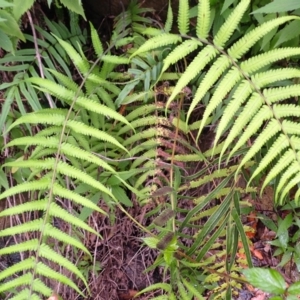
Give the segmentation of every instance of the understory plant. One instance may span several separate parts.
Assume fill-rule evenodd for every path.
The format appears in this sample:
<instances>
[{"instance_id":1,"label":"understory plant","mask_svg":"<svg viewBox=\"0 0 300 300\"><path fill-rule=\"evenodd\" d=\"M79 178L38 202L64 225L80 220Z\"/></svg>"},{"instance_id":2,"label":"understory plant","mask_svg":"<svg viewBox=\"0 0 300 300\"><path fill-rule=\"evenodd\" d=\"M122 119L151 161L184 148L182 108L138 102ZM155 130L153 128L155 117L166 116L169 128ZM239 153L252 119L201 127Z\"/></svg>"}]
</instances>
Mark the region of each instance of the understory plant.
<instances>
[{"instance_id":1,"label":"understory plant","mask_svg":"<svg viewBox=\"0 0 300 300\"><path fill-rule=\"evenodd\" d=\"M300 192L297 188L300 178L299 150L300 146L298 118L300 114L299 103L291 103L290 98L300 96L300 86L296 83L300 75L298 68L277 66L275 62L300 56L300 47L271 48L260 53L256 47L273 29L300 18L296 16L280 16L241 34L239 28L249 12L250 0L239 1L229 12L224 24L218 24L216 10L210 7L210 0L200 1L196 7L196 19L190 18L189 0L180 0L175 25L171 4L165 25L160 27L145 16L150 10L132 3L126 12L116 18L110 43L105 47L93 26L90 26L94 57L94 62L86 56L84 41L79 39L74 43L65 40L54 29L51 35L42 33L56 47L55 58L61 67L57 70L44 61L47 76L28 75L14 85L32 101L36 95L53 98L59 104L52 108L39 107L36 111L5 119L5 148L24 153L16 159L7 158L2 167L12 174L11 186L0 194L0 199L10 199L26 192L26 200L1 211L0 218L14 217L10 226L0 231L0 237L16 237L16 244L8 245L0 250L0 256L21 253L22 260L0 272L0 292L8 293L11 299L39 299L50 296L61 284L66 285L82 296L89 295L88 279L83 275L69 251L79 251L93 260L82 238L87 231L100 238L99 233L87 223L82 211L112 216L118 208L145 233L143 240L146 246L157 250L158 256L152 268L163 268L163 281L150 286L140 292L156 292L152 299L202 299L205 292L215 299L232 299L247 281L240 276L241 267L252 266L250 244L242 218L251 208L244 195L260 192L256 186L256 177L263 178L262 189L270 183L276 182L275 197L278 204L284 203L292 188L296 190L294 197L297 204ZM151 209L146 214L151 224L141 224L125 210L134 202L139 206L149 205ZM71 62L76 74L67 71L63 60ZM246 257L237 259L240 241ZM209 136L214 136L211 142L201 145Z\"/></svg>"}]
</instances>

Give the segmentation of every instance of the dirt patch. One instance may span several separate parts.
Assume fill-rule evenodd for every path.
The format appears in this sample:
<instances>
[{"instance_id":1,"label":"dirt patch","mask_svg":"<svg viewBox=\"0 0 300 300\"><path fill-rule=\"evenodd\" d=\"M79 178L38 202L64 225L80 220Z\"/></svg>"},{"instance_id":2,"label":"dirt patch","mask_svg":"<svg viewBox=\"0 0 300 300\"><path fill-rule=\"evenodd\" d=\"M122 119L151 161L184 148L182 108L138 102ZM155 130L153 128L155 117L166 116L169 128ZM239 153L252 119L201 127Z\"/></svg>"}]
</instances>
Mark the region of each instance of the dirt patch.
<instances>
[{"instance_id":1,"label":"dirt patch","mask_svg":"<svg viewBox=\"0 0 300 300\"><path fill-rule=\"evenodd\" d=\"M101 270L97 275L92 275L90 283L91 291L91 296L87 299L104 300L117 300L130 299L139 291L157 281L159 270L148 272L144 272L148 267L152 265L157 255L156 251L143 246L142 237L144 236L142 231L125 216L120 212L116 211L116 219L114 225L109 225L110 222L107 218L103 218L99 227L104 240L98 240L90 250L95 256L95 261L100 262ZM140 215L135 209L135 216ZM134 299L148 299L144 297Z\"/></svg>"}]
</instances>

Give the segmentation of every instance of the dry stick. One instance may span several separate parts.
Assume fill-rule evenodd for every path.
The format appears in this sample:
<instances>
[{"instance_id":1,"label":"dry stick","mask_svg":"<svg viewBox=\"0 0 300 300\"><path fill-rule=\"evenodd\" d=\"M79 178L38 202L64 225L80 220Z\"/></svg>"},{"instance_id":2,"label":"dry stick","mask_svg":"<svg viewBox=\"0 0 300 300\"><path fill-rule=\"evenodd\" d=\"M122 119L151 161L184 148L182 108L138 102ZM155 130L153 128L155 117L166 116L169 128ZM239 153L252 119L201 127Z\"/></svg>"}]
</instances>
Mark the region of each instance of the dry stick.
<instances>
[{"instance_id":1,"label":"dry stick","mask_svg":"<svg viewBox=\"0 0 300 300\"><path fill-rule=\"evenodd\" d=\"M37 42L37 37L31 14L30 11L27 11L27 15L29 20L33 35L33 39L35 48L36 56L37 59L40 72L40 76L44 79L44 74L41 60L41 56L39 52L39 48ZM53 101L49 93L45 93L45 95L48 101L50 108L54 108L55 106Z\"/></svg>"}]
</instances>

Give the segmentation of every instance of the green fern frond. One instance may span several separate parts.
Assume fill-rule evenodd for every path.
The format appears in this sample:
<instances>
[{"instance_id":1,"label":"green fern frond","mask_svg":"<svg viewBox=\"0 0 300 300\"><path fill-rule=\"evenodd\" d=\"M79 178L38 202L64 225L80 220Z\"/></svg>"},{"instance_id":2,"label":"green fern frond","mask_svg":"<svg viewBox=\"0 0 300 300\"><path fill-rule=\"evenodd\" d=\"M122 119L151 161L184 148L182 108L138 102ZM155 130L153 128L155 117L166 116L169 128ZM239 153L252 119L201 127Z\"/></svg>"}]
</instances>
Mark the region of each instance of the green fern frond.
<instances>
[{"instance_id":1,"label":"green fern frond","mask_svg":"<svg viewBox=\"0 0 300 300\"><path fill-rule=\"evenodd\" d=\"M43 226L39 229L43 228L43 237L51 237L56 239L57 240L62 242L73 246L81 250L90 256L92 256L91 255L85 246L77 239L64 232L60 230L48 223Z\"/></svg>"},{"instance_id":2,"label":"green fern frond","mask_svg":"<svg viewBox=\"0 0 300 300\"><path fill-rule=\"evenodd\" d=\"M282 129L280 125L277 121L273 119L269 122L267 126L261 133L255 141L251 148L247 153L243 159L240 165L242 167L244 163L248 161L261 149L263 145L277 133ZM229 154L231 155L234 153L232 152Z\"/></svg>"},{"instance_id":3,"label":"green fern frond","mask_svg":"<svg viewBox=\"0 0 300 300\"><path fill-rule=\"evenodd\" d=\"M60 148L63 154L70 156L78 158L84 161L88 161L101 167L113 173L115 173L114 169L104 161L95 155L87 151L83 150L76 146L68 143L62 143ZM13 140L6 145L6 147L10 147L18 145L23 145L27 146L34 145L40 145L44 147L58 148L59 143L59 139L54 137L49 137L35 136L34 138L30 137L23 137Z\"/></svg>"},{"instance_id":4,"label":"green fern frond","mask_svg":"<svg viewBox=\"0 0 300 300\"><path fill-rule=\"evenodd\" d=\"M75 92L71 91L68 89L48 80L40 78L32 78L28 80L37 85L40 89L44 89L49 93L59 98L60 98L69 103L75 100L75 96L76 96ZM128 121L121 115L112 109L108 108L108 107L90 99L83 97L79 96L76 100L76 105L93 112L103 115L105 115L118 121L123 122L129 125ZM117 91L118 94L121 91Z\"/></svg>"},{"instance_id":5,"label":"green fern frond","mask_svg":"<svg viewBox=\"0 0 300 300\"><path fill-rule=\"evenodd\" d=\"M181 35L184 35L188 33L189 29L189 1L187 0L181 0L180 2L179 0L179 4L178 23L178 28Z\"/></svg>"},{"instance_id":6,"label":"green fern frond","mask_svg":"<svg viewBox=\"0 0 300 300\"><path fill-rule=\"evenodd\" d=\"M217 54L218 53L216 49L212 46L208 45L202 50L199 53L193 60L190 64L186 69L184 73L180 78L177 83L166 105L167 108L170 104L175 98L189 82L197 76L201 71Z\"/></svg>"},{"instance_id":7,"label":"green fern frond","mask_svg":"<svg viewBox=\"0 0 300 300\"><path fill-rule=\"evenodd\" d=\"M101 131L93 127L84 124L84 123L71 120L70 120L66 122L66 126L71 129L75 132L85 135L92 136L101 140L103 140L110 143L115 145L126 152L129 153L129 151L120 143L113 137L111 136L107 133L103 131Z\"/></svg>"},{"instance_id":8,"label":"green fern frond","mask_svg":"<svg viewBox=\"0 0 300 300\"><path fill-rule=\"evenodd\" d=\"M242 76L239 71L239 70L234 67L224 76L224 77L222 81L221 81L213 95L204 112L201 125L199 129L198 136L199 136L203 129L206 121L215 108L219 105L228 92L240 81ZM190 109L188 112L189 117L192 112Z\"/></svg>"},{"instance_id":9,"label":"green fern frond","mask_svg":"<svg viewBox=\"0 0 300 300\"><path fill-rule=\"evenodd\" d=\"M68 89L74 92L74 93L78 93L79 89L79 86L69 77L55 70L49 69L49 72L55 76L61 85L65 86ZM80 91L79 94L81 96L83 95L82 91Z\"/></svg>"},{"instance_id":10,"label":"green fern frond","mask_svg":"<svg viewBox=\"0 0 300 300\"><path fill-rule=\"evenodd\" d=\"M150 51L157 48L174 44L175 44L182 41L181 37L175 34L174 34L165 33L158 36L156 36L148 40L137 50L132 54L131 58L139 54Z\"/></svg>"},{"instance_id":11,"label":"green fern frond","mask_svg":"<svg viewBox=\"0 0 300 300\"><path fill-rule=\"evenodd\" d=\"M28 285L33 282L33 276L31 273L27 273L23 275L4 284L0 285L0 292L4 292L8 290L10 290L23 285ZM51 296L49 295L44 295L47 296Z\"/></svg>"},{"instance_id":12,"label":"green fern frond","mask_svg":"<svg viewBox=\"0 0 300 300\"><path fill-rule=\"evenodd\" d=\"M163 111L164 105L164 104L160 102L156 102L158 103L143 105L138 107L127 115L126 118L129 123L135 119L136 119L140 116L144 117L145 116L155 111Z\"/></svg>"},{"instance_id":13,"label":"green fern frond","mask_svg":"<svg viewBox=\"0 0 300 300\"><path fill-rule=\"evenodd\" d=\"M244 145L246 144L246 143L250 138L253 134L253 132L257 132L259 128L260 128L264 121L268 120L273 117L273 116L268 106L264 105L260 109L255 115L254 117L250 116L252 120L251 121L248 125L247 128L239 139L235 146L233 148L228 158L229 161L229 159L233 153L234 153ZM238 126L237 122L236 124L234 124L233 128L237 126ZM222 153L223 155L223 151L222 149Z\"/></svg>"},{"instance_id":14,"label":"green fern frond","mask_svg":"<svg viewBox=\"0 0 300 300\"><path fill-rule=\"evenodd\" d=\"M282 154L280 158L276 164L269 173L266 177L262 186L262 191L266 186L267 184L281 172L289 165L292 164L292 163L294 159L294 153L292 149L288 149L284 154Z\"/></svg>"},{"instance_id":15,"label":"green fern frond","mask_svg":"<svg viewBox=\"0 0 300 300\"><path fill-rule=\"evenodd\" d=\"M248 182L248 186L252 181L252 180L266 168L282 151L290 145L288 140L284 134L280 134L279 136L274 142L270 148L268 155L264 156L260 162L259 166L255 169L251 177Z\"/></svg>"},{"instance_id":16,"label":"green fern frond","mask_svg":"<svg viewBox=\"0 0 300 300\"><path fill-rule=\"evenodd\" d=\"M127 126L127 125L120 129L118 133L118 135L121 135L127 132L133 128L136 129L139 127L144 126L154 126L152 125L160 126L158 125L165 126L170 126L171 124L169 120L163 117L158 117L156 118L152 116L148 116L150 117L141 118L131 122L131 127Z\"/></svg>"},{"instance_id":17,"label":"green fern frond","mask_svg":"<svg viewBox=\"0 0 300 300\"><path fill-rule=\"evenodd\" d=\"M283 173L281 176L276 188L275 195L275 199L279 199L279 194L283 189L286 185L287 186L291 178L298 174L299 172L299 167L298 162L294 161ZM280 205L283 204L280 200L278 202ZM298 201L297 197L296 199L295 197L296 202Z\"/></svg>"},{"instance_id":18,"label":"green fern frond","mask_svg":"<svg viewBox=\"0 0 300 300\"><path fill-rule=\"evenodd\" d=\"M53 249L51 249L48 245L42 244L40 247L39 251L40 256L54 262L63 267L67 269L77 276L77 277L81 279L87 288L88 288L88 285L85 278L84 277L77 267L67 259L61 255L56 253Z\"/></svg>"},{"instance_id":19,"label":"green fern frond","mask_svg":"<svg viewBox=\"0 0 300 300\"><path fill-rule=\"evenodd\" d=\"M241 131L244 127L254 116L260 108L262 106L263 102L260 95L256 93L254 93L246 105L242 113L239 114L239 116L232 127L232 128L228 136L225 141L221 154L222 157L222 155L231 144L234 139L239 135ZM269 113L268 109L266 112Z\"/></svg>"},{"instance_id":20,"label":"green fern frond","mask_svg":"<svg viewBox=\"0 0 300 300\"><path fill-rule=\"evenodd\" d=\"M91 34L92 43L94 48L94 50L98 58L102 55L104 51L103 48L102 44L99 38L99 36L92 23L90 22L89 21L90 26Z\"/></svg>"},{"instance_id":21,"label":"green fern frond","mask_svg":"<svg viewBox=\"0 0 300 300\"><path fill-rule=\"evenodd\" d=\"M12 236L18 234L22 234L22 233L38 231L42 228L44 224L43 219L35 219L37 220L30 221L26 223L12 227L1 230L0 235L0 237L8 236Z\"/></svg>"},{"instance_id":22,"label":"green fern frond","mask_svg":"<svg viewBox=\"0 0 300 300\"><path fill-rule=\"evenodd\" d=\"M279 191L280 190L276 189L276 192L277 196L280 192L280 196L278 200L277 198L277 203L278 201L279 205L283 205L284 199L288 194L290 190L300 182L299 169L299 163L295 164L291 166L294 167L293 173L295 174L292 179L290 179L286 185L283 190ZM296 202L299 202L299 199L295 197Z\"/></svg>"},{"instance_id":23,"label":"green fern frond","mask_svg":"<svg viewBox=\"0 0 300 300\"><path fill-rule=\"evenodd\" d=\"M217 144L221 135L224 131L226 127L232 119L239 108L246 100L255 87L257 89L276 82L281 80L294 78L300 76L299 70L290 68L285 69L271 70L255 74L251 78L251 82L245 80L240 83L232 97L232 99L228 105L225 109L219 124L215 139L215 144Z\"/></svg>"},{"instance_id":24,"label":"green fern frond","mask_svg":"<svg viewBox=\"0 0 300 300\"><path fill-rule=\"evenodd\" d=\"M49 207L49 214L54 217L57 217L66 222L73 225L86 231L88 231L96 235L98 235L98 233L84 222L77 217L69 213L69 212L62 208L58 205L56 203L52 202Z\"/></svg>"},{"instance_id":25,"label":"green fern frond","mask_svg":"<svg viewBox=\"0 0 300 300\"><path fill-rule=\"evenodd\" d=\"M168 33L171 31L173 23L173 12L171 2L171 0L169 0L168 7L166 22L165 21L164 30L167 34Z\"/></svg>"},{"instance_id":26,"label":"green fern frond","mask_svg":"<svg viewBox=\"0 0 300 300\"><path fill-rule=\"evenodd\" d=\"M54 35L60 44L68 54L71 59L76 67L78 68L81 73L81 74L85 75L88 73L90 69L90 65L88 61L85 57L83 57L68 43L64 41L58 37Z\"/></svg>"},{"instance_id":27,"label":"green fern frond","mask_svg":"<svg viewBox=\"0 0 300 300\"><path fill-rule=\"evenodd\" d=\"M239 59L259 40L265 35L273 29L280 25L292 20L297 19L300 17L292 16L283 16L285 17L280 17L269 21L264 23L258 27L252 30L248 33L242 38L229 48L228 53L229 56L235 59Z\"/></svg>"},{"instance_id":28,"label":"green fern frond","mask_svg":"<svg viewBox=\"0 0 300 300\"><path fill-rule=\"evenodd\" d=\"M38 262L36 265L36 267L35 272L40 275L50 278L69 286L79 294L83 296L85 295L80 291L78 287L71 279L64 275L55 271L43 263L42 262ZM38 292L41 292L39 289Z\"/></svg>"},{"instance_id":29,"label":"green fern frond","mask_svg":"<svg viewBox=\"0 0 300 300\"><path fill-rule=\"evenodd\" d=\"M221 55L211 67L205 76L198 88L196 92L187 114L187 119L188 121L192 112L195 108L196 106L209 90L218 79L223 73L230 65L230 60L227 56L223 55Z\"/></svg>"},{"instance_id":30,"label":"green fern frond","mask_svg":"<svg viewBox=\"0 0 300 300\"><path fill-rule=\"evenodd\" d=\"M46 190L48 187L50 183L50 181L49 177L44 177L40 179L33 182L25 182L10 188L10 189L7 190L0 194L0 199L3 199L13 195L19 194L23 192L33 191L38 190Z\"/></svg>"},{"instance_id":31,"label":"green fern frond","mask_svg":"<svg viewBox=\"0 0 300 300\"><path fill-rule=\"evenodd\" d=\"M37 211L44 211L47 205L48 199L42 199L40 200L32 201L20 204L6 209L0 212L0 217L7 216L11 216L13 215L22 213L36 210Z\"/></svg>"},{"instance_id":32,"label":"green fern frond","mask_svg":"<svg viewBox=\"0 0 300 300\"><path fill-rule=\"evenodd\" d=\"M294 56L296 56L300 54L300 49L298 48L282 48L278 49L272 50L271 51L255 56L241 63L241 70L247 74L251 74L259 70L264 67L269 65L274 62L287 58Z\"/></svg>"},{"instance_id":33,"label":"green fern frond","mask_svg":"<svg viewBox=\"0 0 300 300\"><path fill-rule=\"evenodd\" d=\"M103 55L101 59L102 61L113 65L114 63L114 65L129 64L129 59L125 57L113 55Z\"/></svg>"},{"instance_id":34,"label":"green fern frond","mask_svg":"<svg viewBox=\"0 0 300 300\"><path fill-rule=\"evenodd\" d=\"M226 21L219 30L213 41L216 46L222 49L225 44L233 33L248 7L250 3L250 0L242 0L236 7L234 10L226 20Z\"/></svg>"},{"instance_id":35,"label":"green fern frond","mask_svg":"<svg viewBox=\"0 0 300 300\"><path fill-rule=\"evenodd\" d=\"M57 183L56 182L53 186L53 191L54 195L56 195L73 201L79 204L89 208L105 215L107 214L90 200L70 190L65 188L59 184Z\"/></svg>"},{"instance_id":36,"label":"green fern frond","mask_svg":"<svg viewBox=\"0 0 300 300\"><path fill-rule=\"evenodd\" d=\"M190 300L190 298L187 293L187 292L184 287L181 281L177 281L177 285L179 293L180 296L182 300Z\"/></svg>"},{"instance_id":37,"label":"green fern frond","mask_svg":"<svg viewBox=\"0 0 300 300\"><path fill-rule=\"evenodd\" d=\"M191 38L185 41L174 49L164 60L163 62L163 66L162 73L166 71L169 67L171 64L175 64L177 62L181 59L185 57L189 54L194 51L200 46L202 46L202 43L196 39Z\"/></svg>"},{"instance_id":38,"label":"green fern frond","mask_svg":"<svg viewBox=\"0 0 300 300\"><path fill-rule=\"evenodd\" d=\"M196 32L198 38L201 39L207 39L209 33L210 17L210 1L208 0L204 0L199 2L198 7L197 23Z\"/></svg>"}]
</instances>

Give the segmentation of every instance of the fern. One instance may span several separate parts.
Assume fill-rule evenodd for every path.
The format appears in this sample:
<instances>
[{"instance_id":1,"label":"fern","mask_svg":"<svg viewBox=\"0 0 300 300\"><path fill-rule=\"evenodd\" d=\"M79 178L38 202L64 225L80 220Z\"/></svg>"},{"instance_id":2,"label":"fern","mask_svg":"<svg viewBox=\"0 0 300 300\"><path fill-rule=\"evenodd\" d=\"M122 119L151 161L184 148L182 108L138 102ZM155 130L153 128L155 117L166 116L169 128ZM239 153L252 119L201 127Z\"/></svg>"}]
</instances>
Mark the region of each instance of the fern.
<instances>
[{"instance_id":1,"label":"fern","mask_svg":"<svg viewBox=\"0 0 300 300\"><path fill-rule=\"evenodd\" d=\"M3 105L0 120L0 129L4 126L7 121L9 111L15 98L19 110L22 115L26 115L26 110L23 103L22 98L26 98L30 107L34 112L42 108L38 93L26 79L39 76L36 70L36 65L43 73L45 78L53 81L54 79L48 69L62 69L70 78L69 63L69 59L65 50L60 46L55 38L44 29L36 26L36 30L41 37L36 40L40 52L37 54L34 48L16 50L14 55L8 54L3 58L0 59L0 70L4 70L8 72L13 72L12 75L14 78L12 82L8 83L5 82L0 85L0 90L5 90L5 101ZM62 39L68 41L76 47L78 47L77 42L86 43L87 34L81 30L74 15L70 14L71 27L70 31L64 24L60 23L51 22L45 17L45 21L49 29ZM27 41L34 43L34 36L24 35ZM54 100L48 97L49 106L55 107ZM43 58L41 67L36 56L39 56ZM6 66L7 62L16 65Z\"/></svg>"},{"instance_id":2,"label":"fern","mask_svg":"<svg viewBox=\"0 0 300 300\"><path fill-rule=\"evenodd\" d=\"M275 104L281 101L300 94L298 85L273 89L264 88L281 80L291 79L299 76L297 70L289 68L277 70L259 71L264 67L269 66L278 60L300 54L299 48L285 48L272 50L263 54L252 57L246 60L241 60L242 56L260 39L274 28L289 21L299 18L295 16L283 16L265 23L247 33L226 50L224 48L230 37L233 33L246 10L249 4L250 0L242 0L234 10L213 39L212 44L203 39L206 35L199 32L198 36L201 40L201 44L192 38L186 37L171 53L164 61L163 71L167 70L171 64L175 63L188 53L192 42L199 53L189 65L178 81L168 100L167 106L177 97L184 87L188 85L208 64L209 68L198 87L188 112L187 119L191 117L193 111L204 95L212 89L213 84L218 83L217 87L212 93L204 113L198 136L202 131L208 118L229 93L229 98L216 133L215 147L226 129L230 126L231 130L224 143L221 156L231 147L231 153L228 159L238 150L253 136L258 133L263 124L269 123L265 130L261 132L253 146L242 160L240 167L237 171L259 151L264 147L266 141L273 139L277 145L276 136L280 135L282 141L282 133L287 138L288 148L293 150L293 159L291 163L298 161L297 154L297 148L290 142L291 138L296 137L298 133L296 129L297 123L288 121L288 118L299 116L296 107ZM297 174L300 170L293 163L293 176L288 176L285 167L277 171L271 169L264 186L270 182L270 179L280 174L285 179L276 191L276 195L281 195L276 199L281 203L289 191L297 182ZM280 155L280 151L276 155L270 150L254 175L258 175L264 168L270 167L270 162ZM198 6L198 22L205 23L208 27L209 13L206 20L201 15L201 11L208 8L206 0ZM146 51L157 49L155 45L157 37L147 41ZM282 191L283 183L290 179L290 184ZM184 23L185 17L179 14L179 24ZM232 143L239 136L239 142L232 148ZM140 54L145 48L141 48L134 55ZM245 109L238 113L243 104ZM244 132L241 136L241 130L246 126ZM233 125L232 119L238 116ZM200 27L196 29L200 32Z\"/></svg>"},{"instance_id":3,"label":"fern","mask_svg":"<svg viewBox=\"0 0 300 300\"><path fill-rule=\"evenodd\" d=\"M85 36L73 22L70 31L63 25L46 21L52 33L36 28L47 42L39 40L39 45L51 49L43 67L45 75L42 79L30 65L34 60L35 52L18 50L13 62L24 61L29 63L8 67L10 71L25 71L24 77L16 76L14 82L1 85L1 89L8 88L1 121L9 135L15 136L4 148L22 149L23 154L15 161L7 160L3 166L15 174L16 184L0 194L0 200L29 191L30 201L0 211L0 217L14 217L28 212L36 217L19 224L14 224L0 232L0 237L21 236L19 244L0 249L0 255L22 252L26 259L0 272L0 291L20 293L11 299L39 299L50 296L54 287L53 282L65 284L84 297L82 289L88 289L88 283L73 260L65 255L63 247L59 251L50 244L52 239L91 256L81 239L82 231L100 235L81 218L81 212L88 210L107 215L92 199L97 196L112 210L117 207L149 235L143 241L159 254L152 268L163 265L171 283L159 282L140 292L159 291L153 299L201 299L204 292L203 283L210 284L212 296L217 299L234 296L242 282L238 276L240 269L235 258L240 240L247 256L242 263L252 265L250 247L241 218L249 204L240 197L242 193L258 192L251 184L255 177L268 170L262 189L276 177L278 184L275 193L278 203L282 203L291 190L300 180L298 118L300 114L298 106L281 102L299 95L299 85L291 83L293 79L299 77L299 70L294 68L278 68L271 65L279 60L299 55L299 48L281 48L258 54L252 52L254 45L276 27L299 18L295 16L279 17L253 29L243 36L236 34L240 22L248 8L250 0L242 0L214 35L210 37L211 26L214 26L214 13L208 0L199 2L196 9L197 26L190 26L188 0L180 0L177 21L179 34L171 33L173 15L169 6L167 23L159 29L141 13L149 12L132 3L128 11L116 18L110 46L105 48L91 24L91 39L97 60L93 64L84 52ZM126 194L127 189L136 195L136 205L151 207L146 216L155 220L146 228L131 217L123 206L133 206L132 200ZM199 136L207 125L213 125L218 121L214 145L202 153L194 135L196 129ZM43 109L37 100L37 92L54 97L64 108ZM6 117L14 98L19 102L20 116L13 122ZM63 219L72 235L53 225L55 218ZM21 104L21 95L26 96L34 112L27 114ZM201 101L206 105L201 121L194 113ZM70 63L75 67L80 83L74 81L69 69ZM17 131L25 126L33 130L32 136L25 136ZM253 160L258 153L264 153L259 165ZM243 177L249 182L247 187L239 185L238 178L243 181ZM206 255L211 248L220 250L210 257ZM122 47L123 54L116 57L114 50ZM189 101L188 112L183 111L184 101ZM254 140L252 147L244 147L249 140ZM5 64L12 57L6 56L0 63ZM195 161L200 164L198 173L194 168ZM63 266L63 272L58 273L58 265ZM191 204L189 210L185 205L186 201ZM248 181L248 170L253 170ZM294 198L299 199L299 189ZM22 271L21 277L14 276ZM60 66L54 70L54 63ZM172 72L175 64L177 72Z\"/></svg>"}]
</instances>

